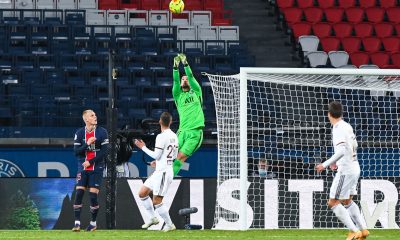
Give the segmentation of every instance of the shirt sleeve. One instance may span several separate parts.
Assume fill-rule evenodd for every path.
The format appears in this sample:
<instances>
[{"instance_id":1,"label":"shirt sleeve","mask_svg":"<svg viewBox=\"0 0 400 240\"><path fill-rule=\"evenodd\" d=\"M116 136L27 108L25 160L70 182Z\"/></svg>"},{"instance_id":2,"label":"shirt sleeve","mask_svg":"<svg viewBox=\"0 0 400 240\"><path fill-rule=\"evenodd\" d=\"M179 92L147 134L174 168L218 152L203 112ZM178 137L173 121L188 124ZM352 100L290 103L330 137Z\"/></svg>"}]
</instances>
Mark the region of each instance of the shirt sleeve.
<instances>
[{"instance_id":1,"label":"shirt sleeve","mask_svg":"<svg viewBox=\"0 0 400 240\"><path fill-rule=\"evenodd\" d=\"M162 138L161 138L159 134L156 138L156 142L154 151L148 149L145 145L142 149L144 152L152 158L156 160L159 160L162 154L164 147L164 143Z\"/></svg>"},{"instance_id":2,"label":"shirt sleeve","mask_svg":"<svg viewBox=\"0 0 400 240\"><path fill-rule=\"evenodd\" d=\"M191 88L197 93L201 96L202 96L202 91L200 86L193 74L193 73L189 65L184 66L185 72L188 78L188 82L189 82Z\"/></svg>"},{"instance_id":3,"label":"shirt sleeve","mask_svg":"<svg viewBox=\"0 0 400 240\"><path fill-rule=\"evenodd\" d=\"M172 94L174 99L176 100L178 99L176 99L181 92L180 83L180 76L178 68L174 68L173 71L173 81Z\"/></svg>"}]
</instances>

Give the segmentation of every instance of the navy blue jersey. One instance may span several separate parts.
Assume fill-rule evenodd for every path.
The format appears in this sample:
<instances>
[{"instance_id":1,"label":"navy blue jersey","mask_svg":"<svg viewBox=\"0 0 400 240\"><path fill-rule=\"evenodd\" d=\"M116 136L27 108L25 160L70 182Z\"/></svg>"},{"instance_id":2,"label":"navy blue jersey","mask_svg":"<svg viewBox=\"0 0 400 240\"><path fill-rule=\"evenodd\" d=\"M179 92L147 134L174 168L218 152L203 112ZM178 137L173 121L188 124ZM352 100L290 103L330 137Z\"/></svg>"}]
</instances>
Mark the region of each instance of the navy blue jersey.
<instances>
[{"instance_id":1,"label":"navy blue jersey","mask_svg":"<svg viewBox=\"0 0 400 240\"><path fill-rule=\"evenodd\" d=\"M75 155L78 159L78 172L83 170L90 171L103 171L105 163L105 158L108 151L109 142L107 130L101 127L97 127L92 131L88 132L84 126L78 130L75 134L74 141L74 149ZM91 145L87 145L87 142L90 137L95 137L96 141ZM84 170L82 164L85 160L90 162L90 166L85 169Z\"/></svg>"}]
</instances>

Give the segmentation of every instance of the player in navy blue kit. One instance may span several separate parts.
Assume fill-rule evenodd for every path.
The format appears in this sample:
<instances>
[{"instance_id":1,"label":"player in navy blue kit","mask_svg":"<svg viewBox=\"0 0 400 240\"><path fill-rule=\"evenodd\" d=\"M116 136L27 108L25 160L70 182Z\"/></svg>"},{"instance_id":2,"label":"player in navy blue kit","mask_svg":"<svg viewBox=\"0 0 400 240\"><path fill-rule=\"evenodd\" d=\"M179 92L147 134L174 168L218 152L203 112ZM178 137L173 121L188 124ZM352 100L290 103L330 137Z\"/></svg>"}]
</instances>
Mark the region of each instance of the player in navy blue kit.
<instances>
[{"instance_id":1,"label":"player in navy blue kit","mask_svg":"<svg viewBox=\"0 0 400 240\"><path fill-rule=\"evenodd\" d=\"M82 200L86 189L89 188L90 202L91 221L86 230L89 231L95 231L97 227L96 220L99 207L98 200L98 195L103 176L103 171L105 163L105 159L108 149L109 143L108 134L105 128L97 127L97 117L93 110L85 110L82 115L84 121L86 126L80 129L75 133L74 142L74 150L75 154L78 159L78 171L76 179L77 180L76 191L74 206L75 224L72 230L76 232L80 231L80 217L82 206Z\"/></svg>"}]
</instances>

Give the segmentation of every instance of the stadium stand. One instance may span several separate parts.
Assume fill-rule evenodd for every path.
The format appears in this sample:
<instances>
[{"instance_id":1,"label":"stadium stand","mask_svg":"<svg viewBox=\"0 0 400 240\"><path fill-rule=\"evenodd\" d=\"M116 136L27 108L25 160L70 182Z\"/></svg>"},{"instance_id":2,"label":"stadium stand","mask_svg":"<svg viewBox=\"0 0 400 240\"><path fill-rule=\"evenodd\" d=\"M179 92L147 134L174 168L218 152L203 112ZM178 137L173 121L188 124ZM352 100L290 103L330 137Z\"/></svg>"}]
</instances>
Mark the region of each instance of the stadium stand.
<instances>
[{"instance_id":1,"label":"stadium stand","mask_svg":"<svg viewBox=\"0 0 400 240\"><path fill-rule=\"evenodd\" d=\"M254 66L254 60L248 53L245 45L239 40L239 28L232 25L231 12L224 10L223 1L187 1L184 15L176 16L167 10L166 1L133 1L77 0L62 0L52 1L38 0L26 1L29 7L16 0L0 2L0 41L1 96L0 121L3 127L19 130L3 130L3 137L69 137L71 132L65 129L82 125L79 112L84 108L92 108L99 114L104 115L108 96L108 64L110 51L115 51L114 61L117 72L116 86L117 90L116 100L119 111L119 128L127 124L136 129L144 118L157 118L161 110L167 110L174 113L174 105L171 94L172 74L172 58L181 51L187 54L197 78L204 87L204 106L207 117L206 128L215 129L215 112L209 85L202 83L201 71L222 74L238 73L240 66ZM31 131L36 127L51 128L55 131Z\"/></svg>"}]
</instances>

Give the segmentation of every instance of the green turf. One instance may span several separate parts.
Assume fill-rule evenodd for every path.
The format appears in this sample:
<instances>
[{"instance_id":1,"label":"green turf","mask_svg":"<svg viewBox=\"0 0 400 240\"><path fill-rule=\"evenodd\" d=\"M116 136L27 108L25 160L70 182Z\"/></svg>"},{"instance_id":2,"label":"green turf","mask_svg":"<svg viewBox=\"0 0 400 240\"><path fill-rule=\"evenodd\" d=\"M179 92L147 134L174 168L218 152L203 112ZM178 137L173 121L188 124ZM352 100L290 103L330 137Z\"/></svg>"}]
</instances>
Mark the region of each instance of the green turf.
<instances>
[{"instance_id":1,"label":"green turf","mask_svg":"<svg viewBox=\"0 0 400 240\"><path fill-rule=\"evenodd\" d=\"M172 240L190 240L195 239L216 240L255 240L259 239L266 240L271 239L276 240L280 239L289 240L303 240L312 239L335 240L346 239L346 230L263 230L241 231L231 231L201 230L193 231L179 230L166 233L158 231L128 230L99 230L95 232L80 232L76 233L69 231L54 230L46 231L41 230L33 231L0 230L0 240L11 239L50 239L59 240L80 239L91 240L89 239L104 240L117 239L121 240L126 239L141 240L139 239ZM368 240L379 239L400 239L400 230L372 230Z\"/></svg>"}]
</instances>

